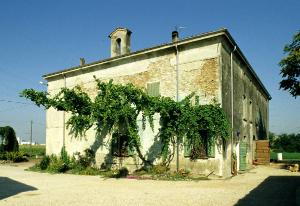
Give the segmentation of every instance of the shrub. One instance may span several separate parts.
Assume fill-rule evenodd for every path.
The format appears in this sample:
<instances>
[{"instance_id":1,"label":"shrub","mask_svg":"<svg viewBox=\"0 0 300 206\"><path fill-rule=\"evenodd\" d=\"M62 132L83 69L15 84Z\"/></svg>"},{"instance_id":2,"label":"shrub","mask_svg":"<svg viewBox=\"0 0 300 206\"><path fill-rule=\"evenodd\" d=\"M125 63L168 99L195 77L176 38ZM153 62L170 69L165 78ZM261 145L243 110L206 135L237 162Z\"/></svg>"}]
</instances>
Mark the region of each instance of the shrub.
<instances>
[{"instance_id":1,"label":"shrub","mask_svg":"<svg viewBox=\"0 0 300 206\"><path fill-rule=\"evenodd\" d=\"M46 151L45 145L20 145L19 150L20 151L21 151L29 157L42 156L46 155L45 154L45 149Z\"/></svg>"},{"instance_id":2,"label":"shrub","mask_svg":"<svg viewBox=\"0 0 300 206\"><path fill-rule=\"evenodd\" d=\"M62 147L60 155L60 159L62 160L65 165L69 166L70 162L70 158L66 150L65 151L65 147Z\"/></svg>"},{"instance_id":3,"label":"shrub","mask_svg":"<svg viewBox=\"0 0 300 206\"><path fill-rule=\"evenodd\" d=\"M86 168L92 165L95 161L95 153L94 151L90 149L85 149L87 150L84 150L85 155L80 155L80 152L78 156L79 157L78 162L81 167Z\"/></svg>"},{"instance_id":4,"label":"shrub","mask_svg":"<svg viewBox=\"0 0 300 206\"><path fill-rule=\"evenodd\" d=\"M60 152L60 156L58 157L54 155L48 156L46 156L41 160L42 161L31 169L38 168L41 170L46 170L50 172L57 173L63 173L69 170L73 170L73 172L77 173L81 173L81 171L88 170L87 173L94 173L96 172L92 169L88 169L86 168L91 168L92 163L94 163L94 161L95 153L91 150L89 149L85 150L85 155L80 155L80 153L78 153L78 160L76 160L74 156L70 157L65 149L65 147L63 147Z\"/></svg>"},{"instance_id":5,"label":"shrub","mask_svg":"<svg viewBox=\"0 0 300 206\"><path fill-rule=\"evenodd\" d=\"M0 153L3 152L11 152L18 151L19 149L18 141L17 141L14 129L13 128L9 126L4 126L6 127L0 127Z\"/></svg>"},{"instance_id":6,"label":"shrub","mask_svg":"<svg viewBox=\"0 0 300 206\"><path fill-rule=\"evenodd\" d=\"M5 160L15 162L19 162L28 161L25 155L23 154L25 153L20 152L16 151L18 152L8 152L0 153L0 158L1 160Z\"/></svg>"},{"instance_id":7,"label":"shrub","mask_svg":"<svg viewBox=\"0 0 300 206\"><path fill-rule=\"evenodd\" d=\"M300 152L300 133L298 134L283 134L276 136L274 136L271 132L270 137L270 141L271 149L272 149L275 151L296 152Z\"/></svg>"},{"instance_id":8,"label":"shrub","mask_svg":"<svg viewBox=\"0 0 300 206\"><path fill-rule=\"evenodd\" d=\"M44 156L40 163L39 164L40 169L42 170L46 170L48 167L50 163L50 157L48 156Z\"/></svg>"},{"instance_id":9,"label":"shrub","mask_svg":"<svg viewBox=\"0 0 300 206\"><path fill-rule=\"evenodd\" d=\"M93 175L99 174L99 170L91 167L92 165L95 161L95 154L92 150L88 149L84 150L85 155L80 155L80 153L76 154L78 155L78 160L76 160L75 156L70 157L65 149L65 147L61 148L60 156L54 156L56 155L46 156L41 160L42 161L29 169L34 171L41 170L45 170L49 172L56 173L64 173L68 171L72 173L78 174L82 174Z\"/></svg>"},{"instance_id":10,"label":"shrub","mask_svg":"<svg viewBox=\"0 0 300 206\"><path fill-rule=\"evenodd\" d=\"M68 165L65 164L61 158L57 158L56 156L52 155L50 158L50 163L47 169L48 171L56 173L61 173L66 172L69 168L68 169Z\"/></svg>"},{"instance_id":11,"label":"shrub","mask_svg":"<svg viewBox=\"0 0 300 206\"><path fill-rule=\"evenodd\" d=\"M153 166L153 167L151 171L156 174L161 174L165 173L169 170L166 166L162 165L157 165Z\"/></svg>"},{"instance_id":12,"label":"shrub","mask_svg":"<svg viewBox=\"0 0 300 206\"><path fill-rule=\"evenodd\" d=\"M99 169L91 167L86 167L88 168L76 168L71 170L70 173L74 174L87 175L101 175L102 173Z\"/></svg>"},{"instance_id":13,"label":"shrub","mask_svg":"<svg viewBox=\"0 0 300 206\"><path fill-rule=\"evenodd\" d=\"M0 153L0 160L7 160L6 153Z\"/></svg>"},{"instance_id":14,"label":"shrub","mask_svg":"<svg viewBox=\"0 0 300 206\"><path fill-rule=\"evenodd\" d=\"M129 173L128 169L126 167L122 167L122 168L118 170L116 175L114 176L117 178L127 177L127 176Z\"/></svg>"}]
</instances>

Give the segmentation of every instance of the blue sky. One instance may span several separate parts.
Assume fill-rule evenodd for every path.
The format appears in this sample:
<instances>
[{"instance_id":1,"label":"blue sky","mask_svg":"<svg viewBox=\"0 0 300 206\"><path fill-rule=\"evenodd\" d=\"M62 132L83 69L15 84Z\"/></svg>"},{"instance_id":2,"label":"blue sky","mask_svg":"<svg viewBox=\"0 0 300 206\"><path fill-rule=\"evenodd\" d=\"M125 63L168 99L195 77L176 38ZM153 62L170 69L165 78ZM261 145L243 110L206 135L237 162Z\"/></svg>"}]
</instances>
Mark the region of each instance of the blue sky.
<instances>
[{"instance_id":1,"label":"blue sky","mask_svg":"<svg viewBox=\"0 0 300 206\"><path fill-rule=\"evenodd\" d=\"M107 35L116 27L127 27L133 32L131 45L133 51L149 47L170 41L171 32L176 25L186 27L180 31L181 38L225 27L228 29L264 84L271 94L273 98L270 103L270 130L276 133L293 132L300 132L300 98L296 99L292 97L286 92L278 90L280 78L278 63L283 56L283 46L291 41L292 37L300 28L300 1L296 0L250 1L210 1L158 1L154 0L150 1L107 1L43 0L1 0L0 15L0 126L9 125L14 127L18 135L25 139L29 139L30 125L30 120L33 120L33 139L39 142L45 142L45 110L37 107L24 99L19 97L18 93L25 88L33 88L44 91L46 87L39 84L44 74L78 65L80 56L90 62L109 57L110 53L110 43Z\"/></svg>"}]
</instances>

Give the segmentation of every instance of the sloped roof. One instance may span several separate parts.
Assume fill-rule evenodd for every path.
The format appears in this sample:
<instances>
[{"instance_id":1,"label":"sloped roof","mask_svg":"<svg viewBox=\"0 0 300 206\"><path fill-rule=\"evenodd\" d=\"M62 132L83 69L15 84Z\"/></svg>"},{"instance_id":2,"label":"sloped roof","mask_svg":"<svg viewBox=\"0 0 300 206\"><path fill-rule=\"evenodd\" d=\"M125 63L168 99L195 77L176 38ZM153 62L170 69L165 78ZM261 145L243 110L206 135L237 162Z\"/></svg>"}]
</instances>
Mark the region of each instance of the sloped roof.
<instances>
[{"instance_id":1,"label":"sloped roof","mask_svg":"<svg viewBox=\"0 0 300 206\"><path fill-rule=\"evenodd\" d=\"M105 59L89 63L81 66L77 66L66 69L51 73L43 75L43 79L48 79L55 76L62 75L80 70L89 69L87 68L93 67L97 65L103 64L115 61L126 58L128 58L146 53L148 53L164 49L170 48L175 46L175 44L180 45L204 39L207 39L218 36L225 36L225 37L233 47L236 46L236 51L248 67L250 72L257 81L259 85L268 97L270 101L271 97L271 96L265 87L252 67L240 49L227 29L223 28L220 29L215 31L214 31L203 33L185 38L178 40L180 41L174 42L166 43L152 47L140 50L126 54Z\"/></svg>"}]
</instances>

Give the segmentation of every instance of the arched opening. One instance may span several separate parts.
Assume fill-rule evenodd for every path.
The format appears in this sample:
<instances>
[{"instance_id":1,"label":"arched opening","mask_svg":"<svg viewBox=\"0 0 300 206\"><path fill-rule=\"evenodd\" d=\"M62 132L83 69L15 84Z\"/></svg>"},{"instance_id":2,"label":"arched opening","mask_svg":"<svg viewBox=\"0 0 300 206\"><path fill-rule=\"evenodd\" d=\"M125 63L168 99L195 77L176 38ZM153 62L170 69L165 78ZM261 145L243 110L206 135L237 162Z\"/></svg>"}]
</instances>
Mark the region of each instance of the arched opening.
<instances>
[{"instance_id":1,"label":"arched opening","mask_svg":"<svg viewBox=\"0 0 300 206\"><path fill-rule=\"evenodd\" d=\"M116 53L117 55L121 55L121 40L119 37L116 41Z\"/></svg>"}]
</instances>

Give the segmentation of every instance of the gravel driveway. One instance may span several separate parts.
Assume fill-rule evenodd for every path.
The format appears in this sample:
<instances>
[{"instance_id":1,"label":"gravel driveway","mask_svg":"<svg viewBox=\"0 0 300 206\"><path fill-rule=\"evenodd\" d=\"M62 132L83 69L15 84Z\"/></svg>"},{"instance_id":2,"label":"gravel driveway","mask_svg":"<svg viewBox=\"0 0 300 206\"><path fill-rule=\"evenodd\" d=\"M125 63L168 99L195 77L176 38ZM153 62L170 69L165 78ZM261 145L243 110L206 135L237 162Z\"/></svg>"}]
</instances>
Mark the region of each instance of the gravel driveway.
<instances>
[{"instance_id":1,"label":"gravel driveway","mask_svg":"<svg viewBox=\"0 0 300 206\"><path fill-rule=\"evenodd\" d=\"M300 172L296 173L292 173L286 170L276 169L272 167L260 166L247 173L239 175L233 178L225 180L191 181L164 181L121 179L104 179L97 176L83 176L60 174L48 174L24 171L28 165L24 164L16 165L0 165L0 206L13 205L24 205L33 206L38 205L45 206L52 205L54 206L67 205L77 206L82 205L128 205L132 206L137 205L202 205L206 206L215 205L219 206L224 205L290 205L288 206L296 205L297 190L300 199Z\"/></svg>"}]
</instances>

